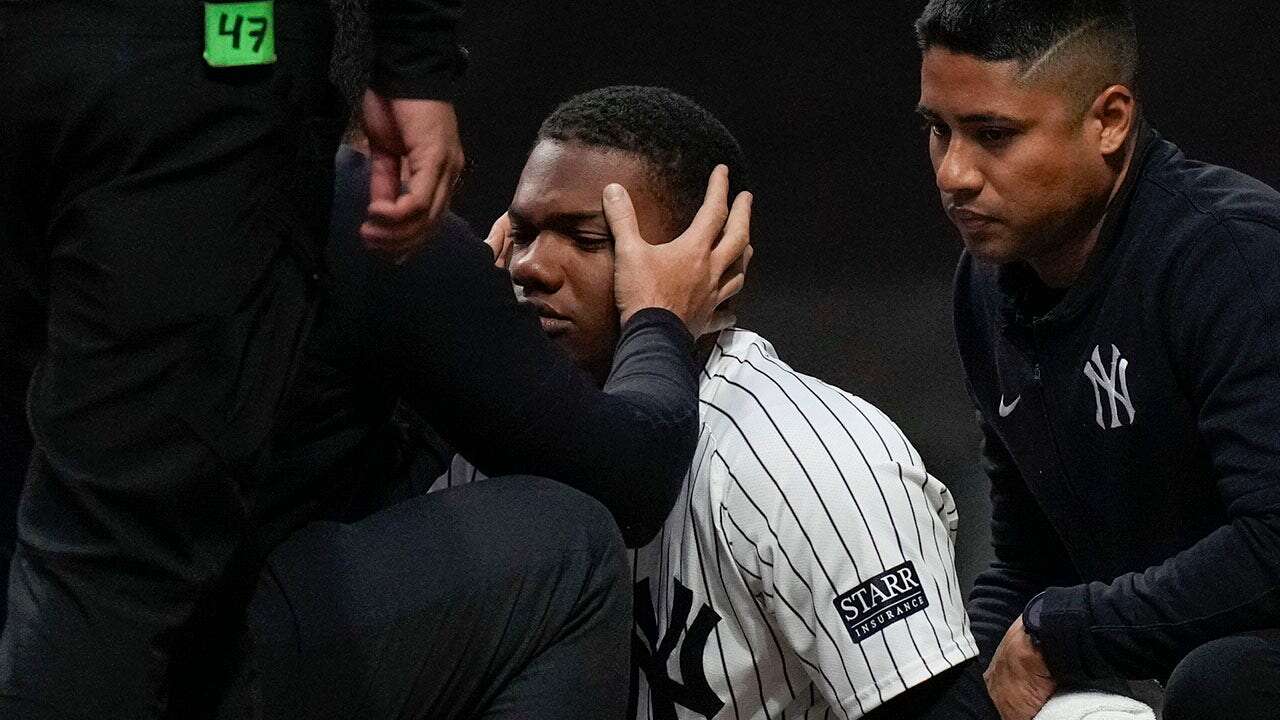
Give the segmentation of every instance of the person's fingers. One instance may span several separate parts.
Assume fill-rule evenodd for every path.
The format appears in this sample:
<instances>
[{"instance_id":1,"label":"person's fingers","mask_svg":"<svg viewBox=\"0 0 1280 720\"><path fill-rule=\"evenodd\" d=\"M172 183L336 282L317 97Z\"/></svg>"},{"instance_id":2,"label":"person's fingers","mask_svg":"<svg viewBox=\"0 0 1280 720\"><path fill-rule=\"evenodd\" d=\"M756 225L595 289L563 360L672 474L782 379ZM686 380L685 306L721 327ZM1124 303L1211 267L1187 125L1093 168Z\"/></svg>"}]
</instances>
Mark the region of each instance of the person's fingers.
<instances>
[{"instance_id":1,"label":"person's fingers","mask_svg":"<svg viewBox=\"0 0 1280 720\"><path fill-rule=\"evenodd\" d=\"M722 285L735 275L745 275L752 255L754 251L753 246L748 245L745 249L721 274L720 281Z\"/></svg>"},{"instance_id":2,"label":"person's fingers","mask_svg":"<svg viewBox=\"0 0 1280 720\"><path fill-rule=\"evenodd\" d=\"M409 244L410 235L407 228L387 227L366 223L360 227L361 238L366 248L374 250L396 254L402 253Z\"/></svg>"},{"instance_id":3,"label":"person's fingers","mask_svg":"<svg viewBox=\"0 0 1280 720\"><path fill-rule=\"evenodd\" d=\"M399 194L400 182L400 157L371 147L369 156L370 162L370 206L386 202L394 202Z\"/></svg>"},{"instance_id":4,"label":"person's fingers","mask_svg":"<svg viewBox=\"0 0 1280 720\"><path fill-rule=\"evenodd\" d=\"M701 239L706 245L712 245L720 235L720 231L727 218L728 167L722 164L716 166L710 176L703 202L686 232L681 237L687 236Z\"/></svg>"},{"instance_id":5,"label":"person's fingers","mask_svg":"<svg viewBox=\"0 0 1280 720\"><path fill-rule=\"evenodd\" d=\"M485 241L490 248L494 255L496 267L505 268L508 260L510 246L509 239L510 223L508 214L504 213L493 224Z\"/></svg>"},{"instance_id":6,"label":"person's fingers","mask_svg":"<svg viewBox=\"0 0 1280 720\"><path fill-rule=\"evenodd\" d=\"M495 260L500 260L504 250L506 233L503 227L502 217L506 217L504 215L494 222L488 234L484 240L485 244L489 247L494 256Z\"/></svg>"},{"instance_id":7,"label":"person's fingers","mask_svg":"<svg viewBox=\"0 0 1280 720\"><path fill-rule=\"evenodd\" d=\"M428 216L444 170L443 165L437 161L425 164L415 164L409 181L405 186L405 192L394 197L391 202L379 201L370 204L370 219L377 224L388 225L405 225L413 222L419 218Z\"/></svg>"},{"instance_id":8,"label":"person's fingers","mask_svg":"<svg viewBox=\"0 0 1280 720\"><path fill-rule=\"evenodd\" d=\"M625 188L618 183L611 183L603 191L603 202L606 221L610 231L614 238L615 250L625 250L628 246L645 242L640 234L633 204Z\"/></svg>"},{"instance_id":9,"label":"person's fingers","mask_svg":"<svg viewBox=\"0 0 1280 720\"><path fill-rule=\"evenodd\" d=\"M744 191L738 194L728 215L719 243L712 251L713 259L722 267L727 267L738 259L749 248L750 238L750 223L753 198L752 193Z\"/></svg>"},{"instance_id":10,"label":"person's fingers","mask_svg":"<svg viewBox=\"0 0 1280 720\"><path fill-rule=\"evenodd\" d=\"M434 226L443 216L452 200L453 194L458 182L460 167L455 167L452 162L447 164L436 186L427 216L428 227Z\"/></svg>"},{"instance_id":11,"label":"person's fingers","mask_svg":"<svg viewBox=\"0 0 1280 720\"><path fill-rule=\"evenodd\" d=\"M722 310L717 310L709 321L703 335L717 333L737 325L737 316L730 312Z\"/></svg>"},{"instance_id":12,"label":"person's fingers","mask_svg":"<svg viewBox=\"0 0 1280 720\"><path fill-rule=\"evenodd\" d=\"M736 295L743 289L745 282L745 275L741 274L736 274L721 284L720 288L717 294L717 305L719 305Z\"/></svg>"}]
</instances>

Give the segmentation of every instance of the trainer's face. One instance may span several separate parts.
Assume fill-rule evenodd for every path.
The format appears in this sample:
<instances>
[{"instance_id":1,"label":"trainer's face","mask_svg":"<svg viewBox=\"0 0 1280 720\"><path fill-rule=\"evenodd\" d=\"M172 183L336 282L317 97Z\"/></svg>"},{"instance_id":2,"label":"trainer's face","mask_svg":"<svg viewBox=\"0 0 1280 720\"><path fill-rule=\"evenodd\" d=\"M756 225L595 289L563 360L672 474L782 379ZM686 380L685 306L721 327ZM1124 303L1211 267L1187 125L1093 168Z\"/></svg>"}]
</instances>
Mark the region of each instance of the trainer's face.
<instances>
[{"instance_id":1,"label":"trainer's face","mask_svg":"<svg viewBox=\"0 0 1280 720\"><path fill-rule=\"evenodd\" d=\"M543 140L534 147L523 170L510 208L512 251L509 267L513 282L539 314L544 331L601 384L607 376L619 333L618 317L613 294L613 239L603 213L602 191L610 182L624 185L632 199L641 236L653 240L669 238L666 212L656 196L644 160L622 152Z\"/></svg>"},{"instance_id":2,"label":"trainer's face","mask_svg":"<svg viewBox=\"0 0 1280 720\"><path fill-rule=\"evenodd\" d=\"M919 111L928 129L930 155L942 203L969 251L980 260L999 263L1021 260L1032 262L1061 254L1061 244L1081 239L1092 228L1080 226L1100 195L1107 196L1109 178L1107 165L1069 92L1050 82L1022 83L1017 62L990 62L935 46L923 54Z\"/></svg>"}]
</instances>

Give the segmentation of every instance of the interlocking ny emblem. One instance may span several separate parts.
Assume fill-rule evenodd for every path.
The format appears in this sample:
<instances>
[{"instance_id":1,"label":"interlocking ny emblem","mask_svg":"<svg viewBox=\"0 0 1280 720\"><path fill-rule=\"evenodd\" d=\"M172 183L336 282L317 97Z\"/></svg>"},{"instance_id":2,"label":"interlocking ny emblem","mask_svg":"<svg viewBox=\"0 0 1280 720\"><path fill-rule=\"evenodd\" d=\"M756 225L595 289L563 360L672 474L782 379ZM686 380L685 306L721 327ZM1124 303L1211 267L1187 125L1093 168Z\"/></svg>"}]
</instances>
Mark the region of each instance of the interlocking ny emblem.
<instances>
[{"instance_id":1,"label":"interlocking ny emblem","mask_svg":"<svg viewBox=\"0 0 1280 720\"><path fill-rule=\"evenodd\" d=\"M1103 391L1108 395L1110 414L1110 428L1117 428L1124 424L1119 413L1120 405L1127 411L1128 424L1133 425L1136 413L1128 392L1126 375L1128 364L1115 345L1111 345L1112 354L1109 369L1103 364L1100 354L1100 346L1095 346L1091 359L1084 367L1083 373L1092 382L1096 404L1096 423L1104 429L1108 429L1105 418L1102 396Z\"/></svg>"},{"instance_id":2,"label":"interlocking ny emblem","mask_svg":"<svg viewBox=\"0 0 1280 720\"><path fill-rule=\"evenodd\" d=\"M685 627L692 605L693 593L676 578L673 584L673 605L664 634L659 640L656 618L651 599L648 577L635 585L635 608L636 620L643 637L637 631L632 638L632 678L628 717L635 717L638 695L638 670L644 670L650 690L652 715L655 720L676 720L676 703L710 719L725 705L707 682L703 664L703 654L709 636L721 618L712 608L703 604L686 633ZM684 638L680 651L680 670L683 684L670 678L667 671L667 662L683 634Z\"/></svg>"}]
</instances>

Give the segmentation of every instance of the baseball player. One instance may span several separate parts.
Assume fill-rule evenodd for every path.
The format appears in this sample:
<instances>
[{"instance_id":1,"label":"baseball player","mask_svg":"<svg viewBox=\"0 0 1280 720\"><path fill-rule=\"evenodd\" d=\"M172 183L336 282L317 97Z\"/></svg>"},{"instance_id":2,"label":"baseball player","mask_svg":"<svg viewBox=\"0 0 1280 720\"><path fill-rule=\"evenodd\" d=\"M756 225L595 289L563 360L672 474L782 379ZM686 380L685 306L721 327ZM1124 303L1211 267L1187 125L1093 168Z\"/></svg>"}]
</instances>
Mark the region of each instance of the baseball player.
<instances>
[{"instance_id":1,"label":"baseball player","mask_svg":"<svg viewBox=\"0 0 1280 720\"><path fill-rule=\"evenodd\" d=\"M895 424L871 404L783 364L767 339L737 328L700 338L700 439L679 499L658 536L634 552L635 616L631 713L636 718L868 717L895 716L912 706L890 701L967 663L976 655L953 565L957 510L945 486L927 473L922 458ZM575 96L544 121L508 211L488 238L524 301L538 312L545 331L598 381L609 369L618 325L613 300L611 237L638 231L650 236L686 222L700 202L701 180L716 162L730 165L730 177L742 184L744 160L736 141L712 115L680 95L660 88L612 87ZM459 455L431 489L439 492L484 477ZM605 217L600 206L601 189L623 191L630 194L635 213Z\"/></svg>"}]
</instances>

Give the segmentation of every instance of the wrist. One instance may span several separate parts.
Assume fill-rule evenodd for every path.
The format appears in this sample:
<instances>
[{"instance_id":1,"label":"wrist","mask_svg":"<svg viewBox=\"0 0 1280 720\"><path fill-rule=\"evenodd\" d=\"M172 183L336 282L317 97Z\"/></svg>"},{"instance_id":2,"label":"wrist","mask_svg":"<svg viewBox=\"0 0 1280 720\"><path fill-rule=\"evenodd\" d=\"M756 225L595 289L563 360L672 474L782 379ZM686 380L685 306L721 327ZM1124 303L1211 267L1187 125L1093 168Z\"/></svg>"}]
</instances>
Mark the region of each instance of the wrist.
<instances>
[{"instance_id":1,"label":"wrist","mask_svg":"<svg viewBox=\"0 0 1280 720\"><path fill-rule=\"evenodd\" d=\"M1043 590L1029 601L1022 612L1021 619L1023 627L1030 639L1033 646L1037 649L1041 648L1042 632L1042 614L1045 594Z\"/></svg>"},{"instance_id":2,"label":"wrist","mask_svg":"<svg viewBox=\"0 0 1280 720\"><path fill-rule=\"evenodd\" d=\"M671 303L667 303L655 298L629 303L628 307L620 310L620 324L625 325L633 316L642 311L648 309L658 309L667 311L676 316L687 329L688 324L683 315L674 308Z\"/></svg>"}]
</instances>

